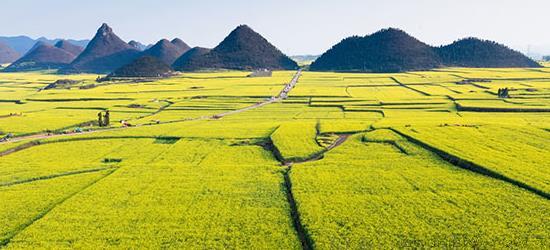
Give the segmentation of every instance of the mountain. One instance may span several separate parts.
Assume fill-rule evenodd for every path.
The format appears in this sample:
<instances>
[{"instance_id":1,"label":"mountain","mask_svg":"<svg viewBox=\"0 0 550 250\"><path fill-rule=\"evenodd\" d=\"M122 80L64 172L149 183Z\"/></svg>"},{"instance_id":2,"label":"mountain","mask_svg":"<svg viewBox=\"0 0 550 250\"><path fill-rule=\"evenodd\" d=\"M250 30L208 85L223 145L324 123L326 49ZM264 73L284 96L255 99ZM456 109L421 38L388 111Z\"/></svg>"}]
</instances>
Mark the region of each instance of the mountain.
<instances>
[{"instance_id":1,"label":"mountain","mask_svg":"<svg viewBox=\"0 0 550 250\"><path fill-rule=\"evenodd\" d=\"M176 45L173 43L165 39L163 39L158 42L152 47L146 50L141 54L144 56L151 56L155 57L159 59L168 65L172 65L180 56L189 50L180 44Z\"/></svg>"},{"instance_id":2,"label":"mountain","mask_svg":"<svg viewBox=\"0 0 550 250\"><path fill-rule=\"evenodd\" d=\"M487 67L491 68L498 67L541 67L539 64L521 53L495 42L473 38L463 39L446 46L434 48L412 37L403 31L391 28L379 31L371 35L363 37L355 36L347 38L334 46L311 64L310 70L317 71L345 71L368 72L396 72L426 70L441 67Z\"/></svg>"},{"instance_id":3,"label":"mountain","mask_svg":"<svg viewBox=\"0 0 550 250\"><path fill-rule=\"evenodd\" d=\"M83 47L77 46L66 40L59 40L54 46L58 48L62 49L71 53L76 56L77 56L83 52Z\"/></svg>"},{"instance_id":4,"label":"mountain","mask_svg":"<svg viewBox=\"0 0 550 250\"><path fill-rule=\"evenodd\" d=\"M185 52L184 53L191 49L191 47L182 40L178 38L176 38L174 39L170 42L181 50Z\"/></svg>"},{"instance_id":5,"label":"mountain","mask_svg":"<svg viewBox=\"0 0 550 250\"><path fill-rule=\"evenodd\" d=\"M37 41L26 36L17 36L15 37L0 37L0 42L1 42L7 45L12 48L16 51L21 55L22 55L28 52L37 42Z\"/></svg>"},{"instance_id":6,"label":"mountain","mask_svg":"<svg viewBox=\"0 0 550 250\"><path fill-rule=\"evenodd\" d=\"M317 71L346 71L369 72L398 72L433 69L442 66L441 60L433 48L411 36L399 29L389 28L377 32L371 35L363 37L356 36L347 38L334 46L311 64L310 70Z\"/></svg>"},{"instance_id":7,"label":"mountain","mask_svg":"<svg viewBox=\"0 0 550 250\"><path fill-rule=\"evenodd\" d=\"M27 51L28 52L23 55L25 55L30 53L37 48L38 48L44 45L52 45L46 42L40 41L37 42Z\"/></svg>"},{"instance_id":8,"label":"mountain","mask_svg":"<svg viewBox=\"0 0 550 250\"><path fill-rule=\"evenodd\" d=\"M98 30L96 34L82 53L67 67L61 70L61 73L77 73L81 72L96 73L102 73L111 72L132 61L138 57L141 52L118 37L107 24L103 24Z\"/></svg>"},{"instance_id":9,"label":"mountain","mask_svg":"<svg viewBox=\"0 0 550 250\"><path fill-rule=\"evenodd\" d=\"M299 68L297 64L271 44L264 38L249 27L245 25L241 25L234 30L216 47L210 52L199 57L192 58L185 63L179 66L179 70L188 71L192 71L204 69L226 69L243 70L260 69L264 68L269 69L294 69Z\"/></svg>"},{"instance_id":10,"label":"mountain","mask_svg":"<svg viewBox=\"0 0 550 250\"><path fill-rule=\"evenodd\" d=\"M183 70L183 66L187 64L189 60L193 60L202 56L209 53L211 49L200 47L195 47L191 49L190 49L175 61L172 66L175 70Z\"/></svg>"},{"instance_id":11,"label":"mountain","mask_svg":"<svg viewBox=\"0 0 550 250\"><path fill-rule=\"evenodd\" d=\"M107 77L161 77L169 75L172 71L171 67L156 57L150 56L142 56L130 63L116 70Z\"/></svg>"},{"instance_id":12,"label":"mountain","mask_svg":"<svg viewBox=\"0 0 550 250\"><path fill-rule=\"evenodd\" d=\"M2 64L11 63L18 59L20 56L20 54L16 51L6 44L2 42L0 42L0 65Z\"/></svg>"},{"instance_id":13,"label":"mountain","mask_svg":"<svg viewBox=\"0 0 550 250\"><path fill-rule=\"evenodd\" d=\"M60 41L64 40L65 41L69 43L83 48L87 46L90 41L91 40L84 39L86 40L65 39L59 39L61 38L54 39L50 39L43 37L41 37L36 40L36 41L40 41L45 42L49 44L54 45Z\"/></svg>"},{"instance_id":14,"label":"mountain","mask_svg":"<svg viewBox=\"0 0 550 250\"><path fill-rule=\"evenodd\" d=\"M143 50L147 49L147 45L145 45L137 41L133 40L129 42L128 43L128 44L136 49L140 50L141 51L145 51Z\"/></svg>"},{"instance_id":15,"label":"mountain","mask_svg":"<svg viewBox=\"0 0 550 250\"><path fill-rule=\"evenodd\" d=\"M72 50L76 50L77 46L73 47L64 43L62 42L58 42L57 46L53 46L44 42L38 42L28 53L7 67L4 71L8 72L40 70L49 69L59 69L65 67L73 61L78 56L70 51L64 49L64 47Z\"/></svg>"},{"instance_id":16,"label":"mountain","mask_svg":"<svg viewBox=\"0 0 550 250\"><path fill-rule=\"evenodd\" d=\"M459 40L449 45L443 46L436 49L446 66L459 67L499 68L526 67L542 67L538 63L519 52L511 49L501 44L492 41L477 39L479 38L467 38L465 39Z\"/></svg>"},{"instance_id":17,"label":"mountain","mask_svg":"<svg viewBox=\"0 0 550 250\"><path fill-rule=\"evenodd\" d=\"M27 36L17 36L15 37L0 37L0 41L6 44L15 50L20 54L23 55L29 51L37 42L44 42L48 44L53 45L63 39L49 39L42 37L37 39L33 39ZM69 43L79 46L84 47L88 44L89 40L82 40L66 39Z\"/></svg>"},{"instance_id":18,"label":"mountain","mask_svg":"<svg viewBox=\"0 0 550 250\"><path fill-rule=\"evenodd\" d=\"M54 39L50 39L43 37L41 37L35 40L38 42L39 41L44 42L49 44L54 45L60 41L65 41L73 45L84 48L85 47L87 46L90 41L91 40L83 39L85 40L66 39L59 39L61 38Z\"/></svg>"}]
</instances>

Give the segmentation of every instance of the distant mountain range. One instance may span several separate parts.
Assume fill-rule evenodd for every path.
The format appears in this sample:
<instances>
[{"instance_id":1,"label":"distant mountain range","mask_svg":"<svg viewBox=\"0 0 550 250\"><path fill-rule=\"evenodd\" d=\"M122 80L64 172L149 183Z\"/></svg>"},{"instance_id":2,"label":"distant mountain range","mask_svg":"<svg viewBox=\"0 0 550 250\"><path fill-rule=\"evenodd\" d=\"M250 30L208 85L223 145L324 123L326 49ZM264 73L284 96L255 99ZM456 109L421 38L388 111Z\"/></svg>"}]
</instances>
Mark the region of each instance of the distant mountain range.
<instances>
[{"instance_id":1,"label":"distant mountain range","mask_svg":"<svg viewBox=\"0 0 550 250\"><path fill-rule=\"evenodd\" d=\"M33 39L27 36L18 36L10 37L2 36L0 38L0 42L4 43L16 51L21 55L25 54L38 42L43 42L47 44L54 45L61 40L64 40L81 47L86 47L90 40L85 40L63 39L50 39L42 37L37 39Z\"/></svg>"},{"instance_id":2,"label":"distant mountain range","mask_svg":"<svg viewBox=\"0 0 550 250\"><path fill-rule=\"evenodd\" d=\"M4 70L9 72L41 70L46 69L59 69L67 66L82 52L83 48L66 41L60 40L55 45L51 45L45 42L39 42L22 57L10 65Z\"/></svg>"},{"instance_id":3,"label":"distant mountain range","mask_svg":"<svg viewBox=\"0 0 550 250\"><path fill-rule=\"evenodd\" d=\"M291 59L266 40L266 39L246 25L240 25L229 34L219 45L212 49L197 47L191 49L187 44L180 39L175 39L171 41L163 39L153 46L141 53L140 57L116 70L110 76L123 77L130 77L141 76L145 77L166 75L170 72L165 65L171 65L174 69L182 71L191 71L224 69L243 70L266 69L297 69L298 65Z\"/></svg>"},{"instance_id":4,"label":"distant mountain range","mask_svg":"<svg viewBox=\"0 0 550 250\"><path fill-rule=\"evenodd\" d=\"M198 47L192 48L179 38L171 40L163 39L153 45L145 45L136 41L126 42L119 38L107 24L103 24L97 31L92 40L68 40L39 38L35 40L25 36L13 37L0 37L0 64L12 63L5 71L24 71L50 69L59 69L59 73L91 73L106 74L113 73L118 76L153 76L162 75L173 70L184 71L215 70L220 69L243 70L269 69L274 70L293 70L299 67L296 61L305 66L313 61L309 70L318 71L382 72L397 72L429 70L442 67L486 67L490 68L517 67L541 67L538 63L521 53L496 42L474 38L462 39L445 46L433 47L422 42L401 30L392 28L384 29L367 36L354 36L346 38L320 56L310 55L288 57L267 40L247 25L241 25L236 28L221 42L213 49Z\"/></svg>"},{"instance_id":5,"label":"distant mountain range","mask_svg":"<svg viewBox=\"0 0 550 250\"><path fill-rule=\"evenodd\" d=\"M8 63L11 63L18 59L20 56L20 54L16 51L6 44L2 42L0 42L0 65Z\"/></svg>"}]
</instances>

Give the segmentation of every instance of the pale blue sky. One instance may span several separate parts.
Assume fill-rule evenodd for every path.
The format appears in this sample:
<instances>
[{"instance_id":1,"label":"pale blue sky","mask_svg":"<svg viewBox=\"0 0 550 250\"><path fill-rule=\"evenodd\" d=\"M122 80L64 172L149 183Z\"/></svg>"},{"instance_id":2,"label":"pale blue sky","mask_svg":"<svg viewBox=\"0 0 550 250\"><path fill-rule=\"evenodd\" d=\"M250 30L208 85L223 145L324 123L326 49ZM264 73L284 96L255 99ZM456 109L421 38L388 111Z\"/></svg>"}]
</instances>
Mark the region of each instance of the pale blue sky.
<instances>
[{"instance_id":1,"label":"pale blue sky","mask_svg":"<svg viewBox=\"0 0 550 250\"><path fill-rule=\"evenodd\" d=\"M109 23L118 35L128 41L133 39L148 43L152 43L162 38L180 37L193 46L214 47L238 24L248 24L287 54L315 54L323 52L335 43L350 35L365 35L387 27L401 28L423 41L433 45L448 43L465 36L475 36L495 40L525 51L530 44L533 51L545 46L550 54L550 1L546 0L342 0L335 1L319 0L301 0L253 1L239 0L225 1L203 0L47 0L11 0L2 2L2 14L0 18L0 36L13 35L45 36L51 38L57 37L83 39L91 37L103 21Z\"/></svg>"}]
</instances>

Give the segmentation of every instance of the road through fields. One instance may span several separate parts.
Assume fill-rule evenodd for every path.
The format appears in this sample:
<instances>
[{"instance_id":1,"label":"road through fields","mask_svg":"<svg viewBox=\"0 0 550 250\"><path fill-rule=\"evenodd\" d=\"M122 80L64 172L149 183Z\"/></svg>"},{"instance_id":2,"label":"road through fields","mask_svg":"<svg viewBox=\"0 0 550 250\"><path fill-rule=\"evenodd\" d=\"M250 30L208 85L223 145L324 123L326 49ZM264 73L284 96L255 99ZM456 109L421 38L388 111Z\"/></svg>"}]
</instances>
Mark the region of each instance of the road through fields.
<instances>
[{"instance_id":1,"label":"road through fields","mask_svg":"<svg viewBox=\"0 0 550 250\"><path fill-rule=\"evenodd\" d=\"M250 106L235 110L218 114L211 116L203 116L195 118L178 121L176 122L195 121L199 120L216 119L220 119L224 117L244 112L250 110L265 106L274 103L279 102L287 98L291 90L293 90L298 82L302 72L300 68L296 73L288 84L286 84L279 94L269 99L255 104ZM77 133L59 134L51 134L45 133L11 138L6 141L0 141L0 144L12 143L27 140L35 140L51 138L64 137L74 136L93 133L103 131L111 131L127 129L135 127L119 127L115 128L100 129L85 131ZM134 126L136 127L147 126L152 126L164 123L159 123L157 124L153 124Z\"/></svg>"}]
</instances>

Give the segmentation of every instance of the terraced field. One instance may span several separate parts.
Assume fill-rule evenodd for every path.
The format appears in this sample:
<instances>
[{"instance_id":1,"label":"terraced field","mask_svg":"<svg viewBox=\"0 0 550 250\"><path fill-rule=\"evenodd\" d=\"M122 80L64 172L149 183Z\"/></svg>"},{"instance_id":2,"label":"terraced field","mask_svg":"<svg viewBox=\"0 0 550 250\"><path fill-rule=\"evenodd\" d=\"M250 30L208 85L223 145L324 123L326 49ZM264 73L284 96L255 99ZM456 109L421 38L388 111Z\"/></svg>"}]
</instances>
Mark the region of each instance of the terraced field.
<instances>
[{"instance_id":1,"label":"terraced field","mask_svg":"<svg viewBox=\"0 0 550 250\"><path fill-rule=\"evenodd\" d=\"M248 78L246 72L193 73L151 82L95 82L96 75L61 76L46 72L0 74L0 133L11 138L0 146L0 248L91 248L280 249L464 248L492 248L544 249L550 247L550 69L476 69L448 68L434 71L394 74L302 73L297 84L285 99L277 97L297 72L275 72L271 78ZM49 84L63 77L79 81L70 87L44 89ZM98 127L97 113L110 110L111 125ZM510 98L499 98L497 94L502 87L510 90Z\"/></svg>"}]
</instances>

